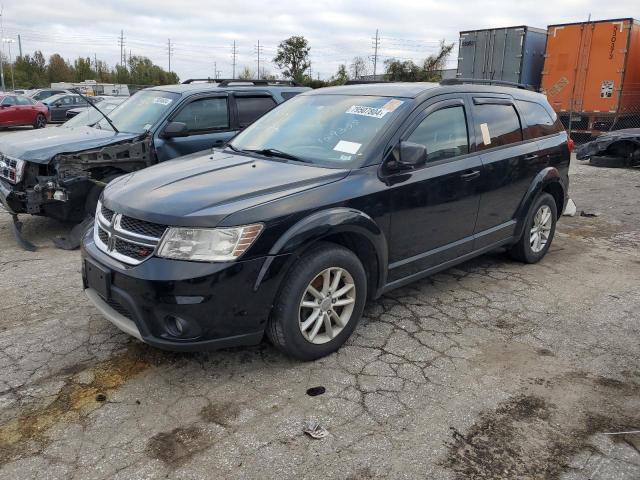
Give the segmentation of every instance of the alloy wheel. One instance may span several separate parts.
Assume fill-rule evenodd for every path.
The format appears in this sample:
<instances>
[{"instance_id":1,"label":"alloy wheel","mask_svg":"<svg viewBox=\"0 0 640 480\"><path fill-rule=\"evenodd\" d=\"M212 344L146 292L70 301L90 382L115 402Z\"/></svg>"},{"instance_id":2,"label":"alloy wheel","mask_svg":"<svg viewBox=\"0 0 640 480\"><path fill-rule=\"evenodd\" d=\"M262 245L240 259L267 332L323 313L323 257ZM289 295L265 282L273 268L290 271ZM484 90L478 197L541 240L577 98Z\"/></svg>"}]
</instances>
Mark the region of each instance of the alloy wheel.
<instances>
[{"instance_id":1,"label":"alloy wheel","mask_svg":"<svg viewBox=\"0 0 640 480\"><path fill-rule=\"evenodd\" d=\"M302 296L299 311L299 329L306 340L314 344L325 344L340 334L350 320L355 306L356 292L355 283L352 276L347 270L337 267L331 267L322 271L309 283Z\"/></svg>"},{"instance_id":2,"label":"alloy wheel","mask_svg":"<svg viewBox=\"0 0 640 480\"><path fill-rule=\"evenodd\" d=\"M541 205L533 217L533 224L530 233L530 243L531 249L534 253L538 253L542 251L548 243L553 221L551 209L548 205Z\"/></svg>"}]
</instances>

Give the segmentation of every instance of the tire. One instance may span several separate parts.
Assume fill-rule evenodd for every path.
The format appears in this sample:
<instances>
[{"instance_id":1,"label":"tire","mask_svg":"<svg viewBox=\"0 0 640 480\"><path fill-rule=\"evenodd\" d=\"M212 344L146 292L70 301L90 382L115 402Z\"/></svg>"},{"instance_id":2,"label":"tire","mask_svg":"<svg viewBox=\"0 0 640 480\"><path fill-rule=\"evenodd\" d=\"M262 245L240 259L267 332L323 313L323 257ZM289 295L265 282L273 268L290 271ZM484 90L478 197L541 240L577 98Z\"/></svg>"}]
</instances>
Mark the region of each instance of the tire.
<instances>
[{"instance_id":1,"label":"tire","mask_svg":"<svg viewBox=\"0 0 640 480\"><path fill-rule=\"evenodd\" d=\"M555 232L557 220L557 206L553 197L548 193L541 193L534 202L526 218L524 231L521 237L516 244L511 247L509 254L513 259L530 264L536 263L542 259L546 254L553 240ZM543 228L539 226L538 229L539 238L544 239L544 235L540 235L546 231L546 243L537 243L533 239L533 234L532 230L536 221L536 216L543 211L542 215L550 214L550 224L545 223Z\"/></svg>"},{"instance_id":2,"label":"tire","mask_svg":"<svg viewBox=\"0 0 640 480\"><path fill-rule=\"evenodd\" d=\"M85 219L87 215L94 215L97 207L97 203L104 188L104 187L100 185L94 184L91 188L88 193L85 201L84 212ZM104 177L99 180L107 184L111 181L119 176L123 175L125 173L120 173L116 174L111 174Z\"/></svg>"},{"instance_id":3,"label":"tire","mask_svg":"<svg viewBox=\"0 0 640 480\"><path fill-rule=\"evenodd\" d=\"M590 165L598 167L617 168L622 168L627 166L627 159L623 157L599 156L591 156L589 160Z\"/></svg>"},{"instance_id":4,"label":"tire","mask_svg":"<svg viewBox=\"0 0 640 480\"><path fill-rule=\"evenodd\" d=\"M35 120L33 126L36 129L45 128L47 123L46 121L46 117L42 114L41 113L37 115Z\"/></svg>"},{"instance_id":5,"label":"tire","mask_svg":"<svg viewBox=\"0 0 640 480\"><path fill-rule=\"evenodd\" d=\"M299 360L308 361L323 357L338 350L351 335L360 319L366 302L367 290L367 278L363 265L353 252L339 245L324 242L313 247L296 262L286 276L266 328L266 334L274 346L286 354ZM332 284L339 272L341 281L333 292L347 291L335 299L323 296L324 274L327 270ZM327 333L326 318L330 318L333 335ZM307 304L314 303L318 304L318 309L302 305L303 300ZM309 290L312 285L320 296L316 298ZM326 310L329 317L323 316ZM305 325L309 325L304 334ZM322 303L320 297L325 298Z\"/></svg>"}]
</instances>

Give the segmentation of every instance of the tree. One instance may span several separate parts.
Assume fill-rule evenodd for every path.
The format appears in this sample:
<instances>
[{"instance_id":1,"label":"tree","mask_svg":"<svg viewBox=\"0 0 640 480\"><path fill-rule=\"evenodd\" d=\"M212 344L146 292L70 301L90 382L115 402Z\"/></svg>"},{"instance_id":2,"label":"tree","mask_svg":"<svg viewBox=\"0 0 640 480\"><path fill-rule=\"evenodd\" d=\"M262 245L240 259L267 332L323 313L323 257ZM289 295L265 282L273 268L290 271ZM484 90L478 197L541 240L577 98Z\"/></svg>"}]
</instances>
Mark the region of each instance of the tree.
<instances>
[{"instance_id":1,"label":"tree","mask_svg":"<svg viewBox=\"0 0 640 480\"><path fill-rule=\"evenodd\" d=\"M344 85L349 79L349 78L345 64L341 64L338 68L336 73L330 80L330 85Z\"/></svg>"},{"instance_id":2,"label":"tree","mask_svg":"<svg viewBox=\"0 0 640 480\"><path fill-rule=\"evenodd\" d=\"M76 81L81 82L88 79L95 79L96 77L95 71L91 68L91 59L87 57L87 58L80 57L74 61L75 79Z\"/></svg>"},{"instance_id":3,"label":"tree","mask_svg":"<svg viewBox=\"0 0 640 480\"><path fill-rule=\"evenodd\" d=\"M256 75L249 67L245 66L242 70L238 76L238 79L247 80L256 78Z\"/></svg>"},{"instance_id":4,"label":"tree","mask_svg":"<svg viewBox=\"0 0 640 480\"><path fill-rule=\"evenodd\" d=\"M73 67L58 54L56 53L50 56L48 67L47 69L49 82L73 82L75 78Z\"/></svg>"},{"instance_id":5,"label":"tree","mask_svg":"<svg viewBox=\"0 0 640 480\"><path fill-rule=\"evenodd\" d=\"M447 60L453 50L454 44L446 44L444 40L441 40L439 52L437 54L433 54L426 58L423 64L424 77L424 81L440 81L442 78L442 70L445 68Z\"/></svg>"},{"instance_id":6,"label":"tree","mask_svg":"<svg viewBox=\"0 0 640 480\"><path fill-rule=\"evenodd\" d=\"M389 59L385 61L385 75L388 80L413 82L422 81L431 81L433 82L441 80L441 72L446 64L446 62L452 51L454 44L446 44L443 39L440 43L440 47L438 52L427 57L420 66L410 60L402 61L395 59Z\"/></svg>"},{"instance_id":7,"label":"tree","mask_svg":"<svg viewBox=\"0 0 640 480\"><path fill-rule=\"evenodd\" d=\"M309 56L310 48L306 39L302 36L293 36L279 43L277 54L272 61L281 69L285 78L290 78L300 82L304 82L304 73L310 67Z\"/></svg>"},{"instance_id":8,"label":"tree","mask_svg":"<svg viewBox=\"0 0 640 480\"><path fill-rule=\"evenodd\" d=\"M368 69L366 61L362 57L358 56L353 58L352 62L349 68L350 68L351 78L357 79L363 76L368 74Z\"/></svg>"}]
</instances>

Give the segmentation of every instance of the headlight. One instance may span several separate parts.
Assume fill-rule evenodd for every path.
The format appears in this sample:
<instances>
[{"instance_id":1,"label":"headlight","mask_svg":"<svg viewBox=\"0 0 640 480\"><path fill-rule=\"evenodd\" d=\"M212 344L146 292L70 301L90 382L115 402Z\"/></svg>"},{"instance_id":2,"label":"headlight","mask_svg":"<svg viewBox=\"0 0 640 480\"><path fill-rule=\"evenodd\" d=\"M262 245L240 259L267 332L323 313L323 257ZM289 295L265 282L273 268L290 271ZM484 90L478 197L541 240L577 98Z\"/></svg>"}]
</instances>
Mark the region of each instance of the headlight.
<instances>
[{"instance_id":1,"label":"headlight","mask_svg":"<svg viewBox=\"0 0 640 480\"><path fill-rule=\"evenodd\" d=\"M215 262L233 261L240 257L256 240L264 227L260 224L254 224L245 226L229 228L202 229L198 228L169 228L163 237L158 252L158 256L168 258L184 260Z\"/></svg>"},{"instance_id":2,"label":"headlight","mask_svg":"<svg viewBox=\"0 0 640 480\"><path fill-rule=\"evenodd\" d=\"M18 183L22 180L26 164L24 160L19 159L5 155L0 154L0 176L8 180L12 183Z\"/></svg>"}]
</instances>

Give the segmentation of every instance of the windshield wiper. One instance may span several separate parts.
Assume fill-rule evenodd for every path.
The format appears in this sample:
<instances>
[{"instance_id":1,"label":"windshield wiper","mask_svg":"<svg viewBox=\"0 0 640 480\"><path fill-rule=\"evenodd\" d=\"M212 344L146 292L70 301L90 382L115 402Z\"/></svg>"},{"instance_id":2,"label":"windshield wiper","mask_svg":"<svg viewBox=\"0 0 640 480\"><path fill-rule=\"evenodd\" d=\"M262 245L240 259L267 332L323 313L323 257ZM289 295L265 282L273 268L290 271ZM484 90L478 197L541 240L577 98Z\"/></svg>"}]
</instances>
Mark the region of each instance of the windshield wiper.
<instances>
[{"instance_id":1,"label":"windshield wiper","mask_svg":"<svg viewBox=\"0 0 640 480\"><path fill-rule=\"evenodd\" d=\"M82 98L92 107L100 113L106 120L113 129L115 133L119 133L118 129L115 126L105 113L100 110L99 108L77 89L73 88L75 89L71 89L71 91L77 94Z\"/></svg>"},{"instance_id":2,"label":"windshield wiper","mask_svg":"<svg viewBox=\"0 0 640 480\"><path fill-rule=\"evenodd\" d=\"M247 152L255 153L266 156L275 157L297 161L305 163L311 163L309 160L301 158L278 149L272 148L266 148L262 149L254 149L240 150Z\"/></svg>"}]
</instances>

